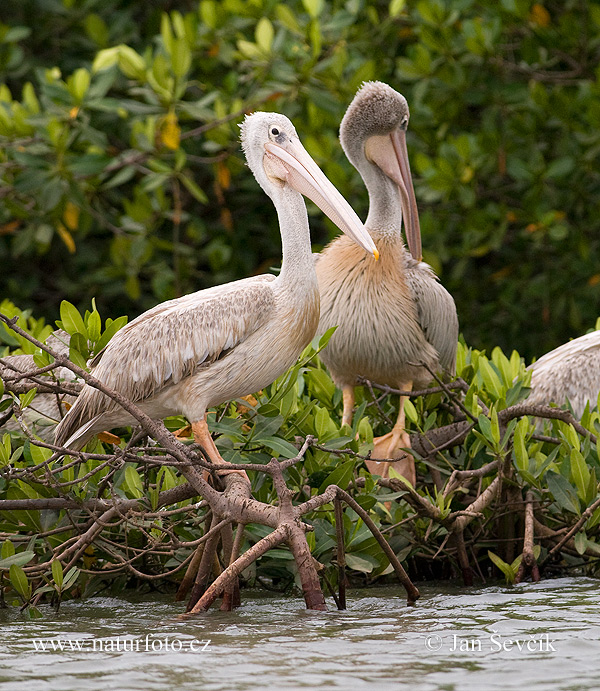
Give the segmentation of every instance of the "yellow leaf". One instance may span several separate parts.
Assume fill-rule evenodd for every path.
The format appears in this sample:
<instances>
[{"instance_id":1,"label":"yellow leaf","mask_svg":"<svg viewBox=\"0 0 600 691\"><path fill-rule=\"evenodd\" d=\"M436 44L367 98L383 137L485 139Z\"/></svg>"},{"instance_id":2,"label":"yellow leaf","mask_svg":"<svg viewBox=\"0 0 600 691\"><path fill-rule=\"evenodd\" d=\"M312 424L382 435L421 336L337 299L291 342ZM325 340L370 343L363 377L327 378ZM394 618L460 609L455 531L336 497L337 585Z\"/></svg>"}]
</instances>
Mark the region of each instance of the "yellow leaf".
<instances>
[{"instance_id":1,"label":"yellow leaf","mask_svg":"<svg viewBox=\"0 0 600 691\"><path fill-rule=\"evenodd\" d=\"M162 143L168 148L172 150L177 150L179 147L181 135L181 128L179 127L177 117L174 112L169 112L163 119L160 126L160 135Z\"/></svg>"},{"instance_id":2,"label":"yellow leaf","mask_svg":"<svg viewBox=\"0 0 600 691\"><path fill-rule=\"evenodd\" d=\"M541 27L546 27L550 25L551 20L550 15L548 11L543 5L537 3L532 6L529 16L529 20L533 23Z\"/></svg>"},{"instance_id":3,"label":"yellow leaf","mask_svg":"<svg viewBox=\"0 0 600 691\"><path fill-rule=\"evenodd\" d=\"M75 242L70 232L60 223L57 227L57 231L67 248L70 253L75 253L76 249Z\"/></svg>"},{"instance_id":4,"label":"yellow leaf","mask_svg":"<svg viewBox=\"0 0 600 691\"><path fill-rule=\"evenodd\" d=\"M63 220L66 227L70 230L75 230L78 228L78 224L80 212L80 209L76 205L71 202L67 202L65 210L63 216Z\"/></svg>"},{"instance_id":5,"label":"yellow leaf","mask_svg":"<svg viewBox=\"0 0 600 691\"><path fill-rule=\"evenodd\" d=\"M223 190L227 190L230 186L231 176L230 171L226 164L221 160L217 165L217 179L220 186Z\"/></svg>"},{"instance_id":6,"label":"yellow leaf","mask_svg":"<svg viewBox=\"0 0 600 691\"><path fill-rule=\"evenodd\" d=\"M12 221L0 226L0 235L5 235L14 233L18 228L20 224L20 221Z\"/></svg>"},{"instance_id":7,"label":"yellow leaf","mask_svg":"<svg viewBox=\"0 0 600 691\"><path fill-rule=\"evenodd\" d=\"M71 108L69 112L69 118L72 120L74 120L77 116L79 112L79 107L75 106Z\"/></svg>"},{"instance_id":8,"label":"yellow leaf","mask_svg":"<svg viewBox=\"0 0 600 691\"><path fill-rule=\"evenodd\" d=\"M472 180L474 176L474 172L472 167L470 166L465 166L461 174L460 179L463 184L467 184L468 183Z\"/></svg>"}]
</instances>

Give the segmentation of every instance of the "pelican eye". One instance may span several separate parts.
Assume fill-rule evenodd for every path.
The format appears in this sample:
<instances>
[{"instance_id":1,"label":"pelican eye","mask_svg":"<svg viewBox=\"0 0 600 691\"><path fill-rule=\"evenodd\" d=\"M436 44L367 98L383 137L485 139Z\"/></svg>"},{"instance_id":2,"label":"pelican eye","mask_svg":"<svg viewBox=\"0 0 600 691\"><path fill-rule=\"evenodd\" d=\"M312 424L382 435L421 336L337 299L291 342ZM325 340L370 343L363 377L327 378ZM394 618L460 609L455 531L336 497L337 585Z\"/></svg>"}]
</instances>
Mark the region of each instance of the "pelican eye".
<instances>
[{"instance_id":1,"label":"pelican eye","mask_svg":"<svg viewBox=\"0 0 600 691\"><path fill-rule=\"evenodd\" d=\"M283 145L286 139L286 135L284 131L277 126L273 125L269 127L269 139L279 144L279 145Z\"/></svg>"},{"instance_id":2,"label":"pelican eye","mask_svg":"<svg viewBox=\"0 0 600 691\"><path fill-rule=\"evenodd\" d=\"M408 117L405 116L402 120L400 126L403 129L407 129L408 123Z\"/></svg>"}]
</instances>

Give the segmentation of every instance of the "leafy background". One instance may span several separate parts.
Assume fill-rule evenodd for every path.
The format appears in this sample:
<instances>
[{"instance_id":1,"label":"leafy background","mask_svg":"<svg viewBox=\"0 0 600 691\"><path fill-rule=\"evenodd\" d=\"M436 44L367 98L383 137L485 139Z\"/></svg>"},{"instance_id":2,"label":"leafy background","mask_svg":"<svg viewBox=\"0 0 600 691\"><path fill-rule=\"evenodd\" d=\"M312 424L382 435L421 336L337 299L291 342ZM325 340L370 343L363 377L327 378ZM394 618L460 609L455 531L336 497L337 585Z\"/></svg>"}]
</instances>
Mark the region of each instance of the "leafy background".
<instances>
[{"instance_id":1,"label":"leafy background","mask_svg":"<svg viewBox=\"0 0 600 691\"><path fill-rule=\"evenodd\" d=\"M85 311L94 296L103 317L133 316L162 300L279 265L280 243L274 210L245 167L238 142L238 125L245 112L261 108L284 112L293 120L307 149L364 218L368 204L361 180L343 156L337 140L338 124L361 81L380 78L404 93L412 109L408 143L421 215L425 256L455 298L466 342L490 352L495 344L531 358L593 327L598 313L600 99L599 95L600 5L596 2L508 0L492 3L456 0L332 1L215 0L132 3L122 0L4 0L0 9L0 223L1 295L53 323L64 297ZM337 231L311 208L314 246L318 251Z\"/></svg>"}]
</instances>

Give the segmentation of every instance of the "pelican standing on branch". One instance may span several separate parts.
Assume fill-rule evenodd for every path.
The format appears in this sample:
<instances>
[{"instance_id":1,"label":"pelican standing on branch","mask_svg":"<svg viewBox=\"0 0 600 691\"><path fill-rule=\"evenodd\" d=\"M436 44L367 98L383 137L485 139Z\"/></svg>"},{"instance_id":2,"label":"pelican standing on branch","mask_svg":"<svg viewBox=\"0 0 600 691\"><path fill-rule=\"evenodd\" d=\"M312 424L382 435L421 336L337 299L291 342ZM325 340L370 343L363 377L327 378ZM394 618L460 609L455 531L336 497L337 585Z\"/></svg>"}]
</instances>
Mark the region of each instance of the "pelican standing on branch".
<instances>
[{"instance_id":1,"label":"pelican standing on branch","mask_svg":"<svg viewBox=\"0 0 600 691\"><path fill-rule=\"evenodd\" d=\"M351 424L354 402L354 389L361 377L407 391L427 385L433 379L430 371L441 369L454 373L458 333L458 321L454 302L428 265L422 262L420 229L405 140L409 116L408 106L404 97L382 82L370 82L363 85L348 108L340 126L340 142L349 160L361 175L369 193L369 212L365 225L382 256L379 263L357 250L341 236L332 241L319 256L316 264L321 298L320 333L337 324L337 329L321 355L335 382L343 391L343 423ZM373 459L401 458L392 466L414 484L416 479L414 460L401 450L411 445L405 430L404 397L400 397L398 420L391 432L374 440ZM387 476L390 464L371 461L366 463L372 472ZM403 220L410 254L405 248L400 234Z\"/></svg>"},{"instance_id":2,"label":"pelican standing on branch","mask_svg":"<svg viewBox=\"0 0 600 691\"><path fill-rule=\"evenodd\" d=\"M204 290L157 305L121 329L91 363L93 375L104 384L120 393L155 420L181 413L191 422L195 439L214 463L224 463L210 435L205 415L208 408L264 388L289 368L315 334L319 317L319 294L310 242L308 218L302 194L310 198L346 233L365 251L376 257L377 249L357 216L317 166L301 144L292 124L284 115L258 112L247 117L241 127L242 144L248 164L259 184L274 203L278 215L283 249L282 269L278 276L260 275ZM96 433L118 426L135 424L135 420L116 403L87 384L57 429L56 440L57 445L79 449Z\"/></svg>"}]
</instances>

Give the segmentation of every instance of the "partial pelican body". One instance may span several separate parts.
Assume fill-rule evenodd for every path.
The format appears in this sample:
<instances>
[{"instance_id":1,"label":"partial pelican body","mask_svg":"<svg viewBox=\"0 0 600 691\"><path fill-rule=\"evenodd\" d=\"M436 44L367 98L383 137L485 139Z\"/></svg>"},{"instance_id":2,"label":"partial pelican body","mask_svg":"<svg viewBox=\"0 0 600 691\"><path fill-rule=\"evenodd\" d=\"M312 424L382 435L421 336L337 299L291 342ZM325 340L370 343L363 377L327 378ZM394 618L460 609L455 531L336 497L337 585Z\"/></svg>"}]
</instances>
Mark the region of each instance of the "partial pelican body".
<instances>
[{"instance_id":1,"label":"partial pelican body","mask_svg":"<svg viewBox=\"0 0 600 691\"><path fill-rule=\"evenodd\" d=\"M53 437L55 427L64 416L76 397L71 395L54 393L38 393L31 404L23 410L23 419L29 430L45 441L50 441ZM16 370L21 373L31 373L37 370L33 355L25 354L10 355L0 359L0 378L10 381L17 374ZM56 330L46 340L46 344L61 354L68 355L70 336L64 330ZM40 379L51 382L58 381L72 382L76 380L76 375L68 369L63 367L57 367L51 375L40 375ZM2 427L8 431L22 431L18 422L13 415ZM9 395L4 395L1 400L5 400Z\"/></svg>"},{"instance_id":2,"label":"partial pelican body","mask_svg":"<svg viewBox=\"0 0 600 691\"><path fill-rule=\"evenodd\" d=\"M371 254L378 252L359 219L303 148L291 123L285 116L272 113L256 113L247 117L242 126L242 145L250 168L263 189L273 201L279 218L283 249L282 269L278 276L261 275L204 290L160 304L141 315L120 330L92 362L92 374L106 385L118 391L155 420L180 413L190 420L196 441L206 450L212 462L223 463L208 430L205 418L207 408L264 388L290 367L315 334L319 313L319 295L311 251L308 220L302 193L312 199L345 232ZM87 384L57 429L55 443L78 450L95 434L115 426L135 424L135 420L117 404Z\"/></svg>"},{"instance_id":3,"label":"partial pelican body","mask_svg":"<svg viewBox=\"0 0 600 691\"><path fill-rule=\"evenodd\" d=\"M321 355L335 382L343 391L343 422L351 424L354 402L354 388L362 377L406 391L427 385L433 379L429 369L454 373L458 333L458 321L454 302L428 265L421 261L421 243L419 221L406 148L405 135L409 117L408 105L402 95L381 82L371 82L363 85L348 108L340 126L340 140L347 157L363 178L369 194L369 211L365 226L373 238L381 256L379 264L359 252L341 236L332 241L319 256L316 266L321 298L320 333L337 324L337 329ZM401 458L392 466L414 484L416 478L413 458L401 450L411 445L405 430L404 397L400 398L399 418L391 432L375 440L372 459ZM372 472L387 476L390 464L371 461L366 463ZM400 232L403 219L410 253L405 249Z\"/></svg>"},{"instance_id":4,"label":"partial pelican body","mask_svg":"<svg viewBox=\"0 0 600 691\"><path fill-rule=\"evenodd\" d=\"M562 406L569 400L575 417L581 419L588 401L591 408L596 407L600 390L600 330L596 330L568 342L545 354L527 368L532 371L531 386L532 390L526 402L536 405L548 405L552 403Z\"/></svg>"}]
</instances>

